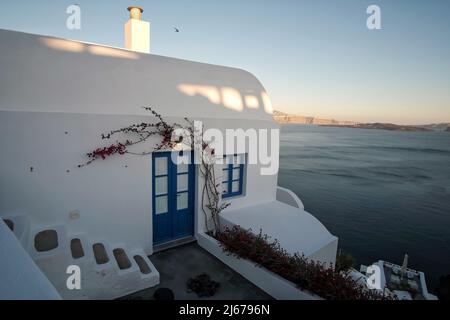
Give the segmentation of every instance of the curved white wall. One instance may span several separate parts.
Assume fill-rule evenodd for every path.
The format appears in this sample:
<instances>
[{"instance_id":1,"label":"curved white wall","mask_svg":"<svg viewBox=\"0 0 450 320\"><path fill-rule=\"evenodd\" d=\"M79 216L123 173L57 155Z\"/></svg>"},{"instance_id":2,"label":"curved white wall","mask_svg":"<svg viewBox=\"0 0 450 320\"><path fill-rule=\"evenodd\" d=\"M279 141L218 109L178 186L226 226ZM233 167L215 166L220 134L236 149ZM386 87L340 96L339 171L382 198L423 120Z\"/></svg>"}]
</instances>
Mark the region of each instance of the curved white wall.
<instances>
[{"instance_id":1,"label":"curved white wall","mask_svg":"<svg viewBox=\"0 0 450 320\"><path fill-rule=\"evenodd\" d=\"M74 113L146 115L140 106L151 106L164 115L177 117L228 118L263 120L271 120L270 100L260 82L251 74L243 70L182 60L149 54L142 54L126 50L36 35L0 30L0 110L19 111L62 112Z\"/></svg>"},{"instance_id":2,"label":"curved white wall","mask_svg":"<svg viewBox=\"0 0 450 320\"><path fill-rule=\"evenodd\" d=\"M141 106L152 106L170 122L183 123L183 117L203 121L206 128L212 127L223 131L228 128L278 128L269 113L270 102L261 84L250 74L241 70L186 61L40 36L0 30L0 217L18 211L30 213L32 227L58 223L65 224L70 233L86 232L89 237L113 242L124 242L131 247L143 247L150 253L152 249L151 156L116 156L81 169L76 166L87 160L85 154L98 147L112 142L100 140L101 134L133 123L152 120L147 111L142 110ZM277 175L260 176L260 165L250 165L247 170L246 195L231 201L234 208L249 206L264 200L276 199ZM203 217L197 202L197 230L203 230ZM70 211L77 211L80 218L72 220ZM199 177L197 199L201 197L201 178ZM145 150L151 150L156 141L151 141ZM237 150L241 154L247 150Z\"/></svg>"}]
</instances>

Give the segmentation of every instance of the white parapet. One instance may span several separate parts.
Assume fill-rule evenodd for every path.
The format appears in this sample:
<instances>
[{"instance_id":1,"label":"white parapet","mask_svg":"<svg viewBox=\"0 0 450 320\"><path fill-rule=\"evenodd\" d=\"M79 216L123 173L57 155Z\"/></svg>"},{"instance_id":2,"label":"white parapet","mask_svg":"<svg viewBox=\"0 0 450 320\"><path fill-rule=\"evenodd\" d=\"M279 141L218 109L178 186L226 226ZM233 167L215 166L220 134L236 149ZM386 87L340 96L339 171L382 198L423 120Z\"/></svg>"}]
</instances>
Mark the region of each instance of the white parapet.
<instances>
[{"instance_id":1,"label":"white parapet","mask_svg":"<svg viewBox=\"0 0 450 320\"><path fill-rule=\"evenodd\" d=\"M299 253L312 260L323 263L328 266L334 266L336 258L338 239L327 230L323 224L307 211L279 201L268 201L258 205L235 209L231 207L223 212L221 216L223 226L232 226L237 225L245 229L257 234L261 231L269 236L271 241L278 240L281 246L290 254Z\"/></svg>"},{"instance_id":2,"label":"white parapet","mask_svg":"<svg viewBox=\"0 0 450 320\"><path fill-rule=\"evenodd\" d=\"M303 203L294 192L288 189L278 186L277 185L277 190L276 197L277 201L279 201L303 210L304 209L304 205Z\"/></svg>"},{"instance_id":3,"label":"white parapet","mask_svg":"<svg viewBox=\"0 0 450 320\"><path fill-rule=\"evenodd\" d=\"M311 292L301 290L293 283L285 279L262 267L256 266L255 263L244 259L239 259L224 252L217 240L203 233L197 235L198 244L217 258L274 298L284 300L324 300Z\"/></svg>"},{"instance_id":4,"label":"white parapet","mask_svg":"<svg viewBox=\"0 0 450 320\"><path fill-rule=\"evenodd\" d=\"M60 296L52 284L37 266L22 246L11 230L5 224L0 218L0 257L2 257L2 261L0 264L0 300L61 300Z\"/></svg>"}]
</instances>

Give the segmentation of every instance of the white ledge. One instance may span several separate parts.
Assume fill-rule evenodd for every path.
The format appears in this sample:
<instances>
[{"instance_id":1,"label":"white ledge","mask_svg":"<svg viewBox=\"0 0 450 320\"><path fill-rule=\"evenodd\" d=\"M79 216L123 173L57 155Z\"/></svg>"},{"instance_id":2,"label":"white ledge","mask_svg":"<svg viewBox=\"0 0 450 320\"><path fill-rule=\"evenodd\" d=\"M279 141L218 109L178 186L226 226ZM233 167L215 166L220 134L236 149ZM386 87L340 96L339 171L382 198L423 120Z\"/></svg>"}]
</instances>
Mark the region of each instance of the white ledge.
<instances>
[{"instance_id":1,"label":"white ledge","mask_svg":"<svg viewBox=\"0 0 450 320\"><path fill-rule=\"evenodd\" d=\"M285 300L323 300L322 298L307 291L304 291L300 289L293 283L262 267L258 266L253 262L245 259L239 259L224 252L218 241L204 233L201 233L197 235L198 244L203 248L258 287L276 299Z\"/></svg>"},{"instance_id":2,"label":"white ledge","mask_svg":"<svg viewBox=\"0 0 450 320\"><path fill-rule=\"evenodd\" d=\"M297 208L304 210L304 206L303 203L294 192L288 189L278 186L277 187L276 199L279 201Z\"/></svg>"}]
</instances>

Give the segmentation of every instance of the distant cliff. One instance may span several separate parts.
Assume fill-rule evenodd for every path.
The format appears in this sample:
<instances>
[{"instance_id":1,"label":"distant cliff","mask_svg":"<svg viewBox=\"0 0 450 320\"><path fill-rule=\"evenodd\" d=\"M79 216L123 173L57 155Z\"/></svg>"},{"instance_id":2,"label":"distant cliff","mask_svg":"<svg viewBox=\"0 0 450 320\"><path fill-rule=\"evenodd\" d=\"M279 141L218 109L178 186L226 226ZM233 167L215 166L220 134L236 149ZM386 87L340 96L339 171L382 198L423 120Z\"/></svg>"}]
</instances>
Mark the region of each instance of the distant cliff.
<instances>
[{"instance_id":1,"label":"distant cliff","mask_svg":"<svg viewBox=\"0 0 450 320\"><path fill-rule=\"evenodd\" d=\"M273 116L275 121L281 124L297 124L316 125L338 127L366 129L391 130L392 131L445 131L450 132L450 123L436 123L421 125L400 125L388 123L361 123L350 121L343 121L332 119L326 119L289 114L278 111L274 111Z\"/></svg>"},{"instance_id":2,"label":"distant cliff","mask_svg":"<svg viewBox=\"0 0 450 320\"><path fill-rule=\"evenodd\" d=\"M333 119L325 119L313 117L309 117L298 115L292 115L288 114L278 111L274 111L273 116L275 121L281 124L303 124L326 125L338 125L336 126L345 125L354 125L358 123L349 121L340 121Z\"/></svg>"},{"instance_id":3,"label":"distant cliff","mask_svg":"<svg viewBox=\"0 0 450 320\"><path fill-rule=\"evenodd\" d=\"M418 127L422 127L436 131L449 131L450 123L432 123L434 124L418 125Z\"/></svg>"},{"instance_id":4,"label":"distant cliff","mask_svg":"<svg viewBox=\"0 0 450 320\"><path fill-rule=\"evenodd\" d=\"M363 123L365 124L345 125L324 125L327 126L331 126L336 127L336 126L349 128L366 129L391 130L389 131L400 131L417 132L415 131L422 132L433 131L433 130L422 126L400 125L393 124L389 123Z\"/></svg>"}]
</instances>

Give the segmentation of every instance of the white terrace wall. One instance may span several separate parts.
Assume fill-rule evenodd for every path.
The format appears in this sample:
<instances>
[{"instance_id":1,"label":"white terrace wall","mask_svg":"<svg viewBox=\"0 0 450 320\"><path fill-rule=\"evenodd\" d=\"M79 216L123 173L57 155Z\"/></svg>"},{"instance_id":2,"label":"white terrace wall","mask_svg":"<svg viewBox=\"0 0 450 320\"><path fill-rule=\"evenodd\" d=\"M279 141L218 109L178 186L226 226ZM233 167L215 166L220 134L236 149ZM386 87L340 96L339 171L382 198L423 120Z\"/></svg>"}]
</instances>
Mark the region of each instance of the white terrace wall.
<instances>
[{"instance_id":1,"label":"white terrace wall","mask_svg":"<svg viewBox=\"0 0 450 320\"><path fill-rule=\"evenodd\" d=\"M0 220L0 255L2 258L0 265L0 274L1 278L0 285L0 300L61 300L60 296L54 287L24 249L21 244L4 222Z\"/></svg>"},{"instance_id":2,"label":"white terrace wall","mask_svg":"<svg viewBox=\"0 0 450 320\"><path fill-rule=\"evenodd\" d=\"M140 106L152 106L169 120L182 123L184 117L204 122L205 127L213 127L223 130L227 128L277 128L271 117L270 102L261 84L250 74L241 70L203 64L52 38L0 30L0 217L19 212L31 214L32 226L65 223L70 233L86 232L89 236L111 242L125 242L130 246L144 247L150 254L152 249L151 156L116 156L80 169L77 165L86 161L85 154L100 145L106 146L107 142L100 140L101 133L137 122L153 120ZM246 195L231 202L234 207L241 207L251 205L261 200L275 199L277 176L260 176L258 164L247 168ZM197 229L203 231L203 217L197 202ZM150 150L156 141L150 141L144 149ZM201 178L196 188L201 191Z\"/></svg>"}]
</instances>

